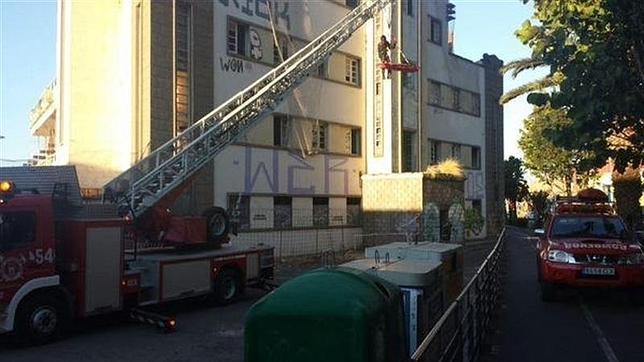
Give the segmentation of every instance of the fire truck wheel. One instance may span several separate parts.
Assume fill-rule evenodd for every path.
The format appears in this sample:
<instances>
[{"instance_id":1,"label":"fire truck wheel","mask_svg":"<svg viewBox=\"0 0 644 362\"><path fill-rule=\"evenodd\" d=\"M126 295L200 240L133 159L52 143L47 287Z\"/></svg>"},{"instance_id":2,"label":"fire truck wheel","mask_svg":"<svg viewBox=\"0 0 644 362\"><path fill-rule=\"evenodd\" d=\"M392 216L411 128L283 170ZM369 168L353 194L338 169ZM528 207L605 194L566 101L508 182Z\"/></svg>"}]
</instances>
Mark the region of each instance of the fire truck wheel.
<instances>
[{"instance_id":1,"label":"fire truck wheel","mask_svg":"<svg viewBox=\"0 0 644 362\"><path fill-rule=\"evenodd\" d=\"M219 207L211 207L203 212L202 216L206 218L207 226L207 241L214 243L220 242L227 237L230 228L229 217L227 213L223 208Z\"/></svg>"},{"instance_id":2,"label":"fire truck wheel","mask_svg":"<svg viewBox=\"0 0 644 362\"><path fill-rule=\"evenodd\" d=\"M214 291L215 295L215 299L217 303L223 305L228 304L236 300L241 295L243 286L242 286L240 273L231 269L224 269L218 276L215 281Z\"/></svg>"},{"instance_id":3,"label":"fire truck wheel","mask_svg":"<svg viewBox=\"0 0 644 362\"><path fill-rule=\"evenodd\" d=\"M540 282L540 292L541 300L545 302L554 302L556 299L557 295L557 291L556 286L550 283L542 282Z\"/></svg>"},{"instance_id":4,"label":"fire truck wheel","mask_svg":"<svg viewBox=\"0 0 644 362\"><path fill-rule=\"evenodd\" d=\"M19 339L30 344L42 344L50 342L57 338L69 324L70 317L64 302L62 299L47 295L35 295L22 302L18 309L16 319L16 333Z\"/></svg>"}]
</instances>

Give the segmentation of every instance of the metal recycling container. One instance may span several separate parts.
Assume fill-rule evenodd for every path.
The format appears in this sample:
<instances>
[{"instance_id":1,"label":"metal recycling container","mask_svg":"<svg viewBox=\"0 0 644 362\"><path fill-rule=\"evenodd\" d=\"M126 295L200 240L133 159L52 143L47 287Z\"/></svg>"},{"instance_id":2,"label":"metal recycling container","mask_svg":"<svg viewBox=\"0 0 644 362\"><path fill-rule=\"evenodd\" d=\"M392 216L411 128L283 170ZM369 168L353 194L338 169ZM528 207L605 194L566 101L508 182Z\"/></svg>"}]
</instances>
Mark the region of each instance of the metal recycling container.
<instances>
[{"instance_id":1,"label":"metal recycling container","mask_svg":"<svg viewBox=\"0 0 644 362\"><path fill-rule=\"evenodd\" d=\"M413 243L401 242L395 242L365 249L365 257L370 258L386 260L388 258L392 260L399 259L403 259L419 261L430 261L442 263L441 272L442 270L443 286L444 306L447 307L460 293L463 287L463 249L461 244L426 242Z\"/></svg>"},{"instance_id":2,"label":"metal recycling container","mask_svg":"<svg viewBox=\"0 0 644 362\"><path fill-rule=\"evenodd\" d=\"M368 362L403 361L407 359L400 288L373 275L350 268L337 267L319 269L300 276L284 284L253 305L247 315L245 329L245 362L306 362L327 361Z\"/></svg>"},{"instance_id":3,"label":"metal recycling container","mask_svg":"<svg viewBox=\"0 0 644 362\"><path fill-rule=\"evenodd\" d=\"M362 259L343 264L342 266L364 271L377 276L400 287L403 294L403 303L405 331L408 344L408 352L410 356L440 317L443 309L442 292L442 283L440 275L441 262L431 261L415 261L404 259L400 259L389 262L380 262L373 259Z\"/></svg>"}]
</instances>

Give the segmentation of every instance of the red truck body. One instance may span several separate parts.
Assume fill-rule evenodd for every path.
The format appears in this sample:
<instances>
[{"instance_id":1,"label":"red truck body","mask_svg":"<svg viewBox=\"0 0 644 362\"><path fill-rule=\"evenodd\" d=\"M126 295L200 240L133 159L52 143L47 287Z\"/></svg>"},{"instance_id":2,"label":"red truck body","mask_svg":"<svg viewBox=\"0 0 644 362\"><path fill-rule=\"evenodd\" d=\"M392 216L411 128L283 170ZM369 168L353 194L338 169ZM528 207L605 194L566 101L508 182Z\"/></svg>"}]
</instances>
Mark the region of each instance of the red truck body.
<instances>
[{"instance_id":1,"label":"red truck body","mask_svg":"<svg viewBox=\"0 0 644 362\"><path fill-rule=\"evenodd\" d=\"M48 341L58 335L66 323L74 319L203 295L212 294L223 303L233 301L246 285L257 284L273 276L273 248L261 245L244 247L229 244L214 248L204 241L200 247L166 248L145 251L133 248L134 242L130 237L137 234L135 223L115 216L112 212L102 213L95 211L111 205L87 205L71 208L51 195L32 193L13 194L0 192L0 321L0 333L16 332L36 342ZM182 225L205 224L197 220ZM206 235L198 230L192 235Z\"/></svg>"},{"instance_id":2,"label":"red truck body","mask_svg":"<svg viewBox=\"0 0 644 362\"><path fill-rule=\"evenodd\" d=\"M538 275L543 299L550 301L557 287L565 286L576 288L644 288L644 254L641 246L629 237L622 219L608 207L606 202L581 199L555 205L553 214L547 222L537 245L537 259Z\"/></svg>"}]
</instances>

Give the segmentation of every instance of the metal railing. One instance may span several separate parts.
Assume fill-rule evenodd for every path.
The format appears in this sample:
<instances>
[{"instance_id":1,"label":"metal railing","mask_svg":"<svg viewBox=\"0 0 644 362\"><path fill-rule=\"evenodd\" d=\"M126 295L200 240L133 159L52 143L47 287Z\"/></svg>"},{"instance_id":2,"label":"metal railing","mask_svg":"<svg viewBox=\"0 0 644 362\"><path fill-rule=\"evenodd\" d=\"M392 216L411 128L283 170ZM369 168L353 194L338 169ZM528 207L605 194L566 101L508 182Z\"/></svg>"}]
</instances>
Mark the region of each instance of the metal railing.
<instances>
[{"instance_id":1,"label":"metal railing","mask_svg":"<svg viewBox=\"0 0 644 362\"><path fill-rule=\"evenodd\" d=\"M504 237L505 228L501 233L494 248L481 265L474 276L455 300L444 313L425 338L411 357L411 361L476 361L479 355L501 291L501 277L503 268L505 245Z\"/></svg>"}]
</instances>

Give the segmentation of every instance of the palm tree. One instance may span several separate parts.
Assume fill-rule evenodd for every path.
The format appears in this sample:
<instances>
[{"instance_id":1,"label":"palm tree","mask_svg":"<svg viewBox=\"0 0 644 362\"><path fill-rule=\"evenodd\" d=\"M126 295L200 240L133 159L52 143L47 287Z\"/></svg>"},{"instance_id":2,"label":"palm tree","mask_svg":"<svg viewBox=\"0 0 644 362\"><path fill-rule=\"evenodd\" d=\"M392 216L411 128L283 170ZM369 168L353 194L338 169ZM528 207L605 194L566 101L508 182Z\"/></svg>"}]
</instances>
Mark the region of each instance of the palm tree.
<instances>
[{"instance_id":1,"label":"palm tree","mask_svg":"<svg viewBox=\"0 0 644 362\"><path fill-rule=\"evenodd\" d=\"M555 86L559 83L560 78L558 73L549 74L541 78L525 84L506 92L500 99L500 104L505 104L514 99L525 94L542 91L545 89ZM530 70L545 66L546 65L543 59L535 57L529 57L515 60L503 66L500 70L501 74L511 73L512 77L515 78L521 73L526 70Z\"/></svg>"}]
</instances>

